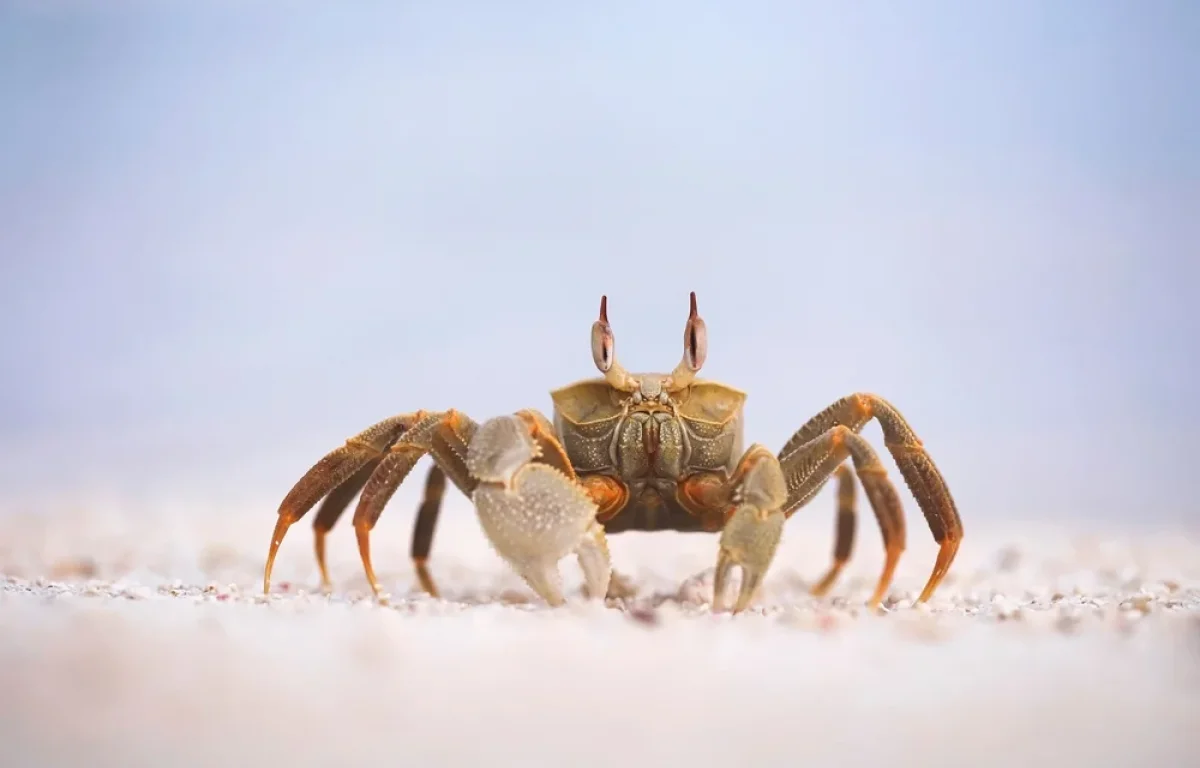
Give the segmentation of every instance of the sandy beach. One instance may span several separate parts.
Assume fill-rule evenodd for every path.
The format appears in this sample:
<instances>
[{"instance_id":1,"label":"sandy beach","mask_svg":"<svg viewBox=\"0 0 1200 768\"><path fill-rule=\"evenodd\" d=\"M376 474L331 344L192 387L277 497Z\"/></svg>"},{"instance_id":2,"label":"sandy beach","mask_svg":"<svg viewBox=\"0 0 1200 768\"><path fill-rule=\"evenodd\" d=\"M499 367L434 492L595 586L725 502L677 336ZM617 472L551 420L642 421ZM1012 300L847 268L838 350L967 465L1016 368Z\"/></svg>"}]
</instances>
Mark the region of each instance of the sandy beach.
<instances>
[{"instance_id":1,"label":"sandy beach","mask_svg":"<svg viewBox=\"0 0 1200 768\"><path fill-rule=\"evenodd\" d=\"M815 600L806 590L827 565L831 525L793 520L758 603L742 616L714 615L708 605L715 540L706 536L624 535L611 539L615 565L638 583L639 595L628 604L604 606L584 600L575 562L561 564L574 597L558 611L542 606L490 550L463 501L456 499L435 542L433 569L444 593L440 601L417 592L406 551L409 517L399 512L376 529L376 561L392 598L387 608L369 600L348 526L336 529L330 543L335 591L319 593L308 525L295 525L281 552L272 596L261 595L261 567L272 518L268 506L204 516L177 509L147 528L119 511L3 516L0 613L0 737L14 766L319 765L653 765L674 760L690 765L913 765L1185 766L1192 763L1200 735L1200 542L1185 534L1081 531L1053 526L970 531L949 579L927 607L910 605L933 560L934 544L913 535L885 611L875 616L862 608L882 560L875 531L861 532L855 557L830 597Z\"/></svg>"}]
</instances>

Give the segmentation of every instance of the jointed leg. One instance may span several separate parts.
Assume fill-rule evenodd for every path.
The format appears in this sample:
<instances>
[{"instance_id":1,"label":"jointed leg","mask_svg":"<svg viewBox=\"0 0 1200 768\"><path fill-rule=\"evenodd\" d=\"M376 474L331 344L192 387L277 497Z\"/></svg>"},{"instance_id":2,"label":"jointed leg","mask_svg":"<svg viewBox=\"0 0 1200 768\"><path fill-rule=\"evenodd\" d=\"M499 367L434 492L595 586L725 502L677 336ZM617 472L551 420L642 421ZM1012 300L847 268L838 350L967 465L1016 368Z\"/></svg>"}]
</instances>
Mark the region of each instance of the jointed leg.
<instances>
[{"instance_id":1,"label":"jointed leg","mask_svg":"<svg viewBox=\"0 0 1200 768\"><path fill-rule=\"evenodd\" d=\"M264 571L264 593L269 592L274 559L289 527L303 517L320 499L347 482L368 463L377 463L387 449L424 414L417 412L397 416L381 421L346 441L345 445L330 452L312 467L292 488L281 503ZM344 508L337 509L334 503L327 506L326 519L331 527ZM344 501L347 505L354 494L350 494ZM322 543L316 547L323 552Z\"/></svg>"},{"instance_id":2,"label":"jointed leg","mask_svg":"<svg viewBox=\"0 0 1200 768\"><path fill-rule=\"evenodd\" d=\"M477 424L455 410L425 416L394 443L369 479L360 496L353 520L360 555L368 581L376 597L381 599L381 590L374 572L370 554L370 533L394 493L423 455L429 453L446 474L469 496L478 482L469 470L466 461L468 446L478 428Z\"/></svg>"},{"instance_id":3,"label":"jointed leg","mask_svg":"<svg viewBox=\"0 0 1200 768\"><path fill-rule=\"evenodd\" d=\"M428 472L423 497L419 506L413 528L410 552L418 581L426 593L436 598L440 595L427 564L437 523L445 488L445 474L436 463Z\"/></svg>"},{"instance_id":4,"label":"jointed leg","mask_svg":"<svg viewBox=\"0 0 1200 768\"><path fill-rule=\"evenodd\" d=\"M856 529L855 487L852 470L845 464L841 464L835 472L838 481L835 540L832 564L824 576L811 590L811 594L818 597L826 594L848 561L852 551Z\"/></svg>"},{"instance_id":5,"label":"jointed leg","mask_svg":"<svg viewBox=\"0 0 1200 768\"><path fill-rule=\"evenodd\" d=\"M398 484L422 455L429 451L445 467L457 484L469 489L472 482L462 463L466 443L475 424L455 411L431 414L419 411L389 418L368 428L322 458L292 488L281 504L264 571L264 592L269 592L271 571L280 545L289 527L304 516L323 497L327 497L314 523L316 551L324 582L327 578L324 563L324 538L354 496L361 489L355 520L363 564L373 588L379 592L370 562L367 534Z\"/></svg>"},{"instance_id":6,"label":"jointed leg","mask_svg":"<svg viewBox=\"0 0 1200 768\"><path fill-rule=\"evenodd\" d=\"M848 456L852 458L855 469L880 526L885 546L885 566L876 589L869 602L870 607L876 607L882 600L890 583L899 558L905 547L905 527L902 509L897 493L877 455L865 438L843 425L838 425L808 442L794 449L780 460L788 483L789 505L786 512L789 516L820 489L836 469ZM792 499L803 500L793 504Z\"/></svg>"},{"instance_id":7,"label":"jointed leg","mask_svg":"<svg viewBox=\"0 0 1200 768\"><path fill-rule=\"evenodd\" d=\"M326 537L354 498L362 490L371 474L379 464L379 460L370 460L346 481L329 492L318 508L313 522L314 540L314 551L320 574L322 589L327 590L331 588L331 582L328 573L326 558Z\"/></svg>"},{"instance_id":8,"label":"jointed leg","mask_svg":"<svg viewBox=\"0 0 1200 768\"><path fill-rule=\"evenodd\" d=\"M955 557L963 534L961 519L944 479L912 428L891 404L876 395L858 393L839 400L818 414L793 435L779 455L788 475L789 489L788 514L793 513L812 497L836 465L812 466L814 456L825 456L824 449L815 447L822 436L838 434L852 456L853 446L864 440L856 434L873 418L881 424L886 446L896 462L907 485L917 501L940 548L934 568L918 600L927 601L944 577ZM887 555L884 572L871 603L877 604L885 593L905 544L902 511L897 497L891 512L894 491L883 467L875 460L866 476L856 456L855 466L882 529ZM868 481L868 476L879 479Z\"/></svg>"},{"instance_id":9,"label":"jointed leg","mask_svg":"<svg viewBox=\"0 0 1200 768\"><path fill-rule=\"evenodd\" d=\"M563 602L556 563L568 553L576 553L589 589L604 595L611 580L603 528L596 520L598 506L578 479L547 418L532 410L488 421L481 426L453 410L447 412L403 414L375 425L324 457L296 484L281 505L264 575L264 590L269 591L271 566L286 530L324 496L326 500L315 524L317 556L324 573L323 538L357 492L359 498L353 520L364 570L377 598L381 592L370 558L370 533L393 493L423 455L431 454L435 462L415 529L412 552L424 587L435 594L436 588L423 570L447 476L472 501L484 531L495 550L518 571L541 597L554 606Z\"/></svg>"}]
</instances>

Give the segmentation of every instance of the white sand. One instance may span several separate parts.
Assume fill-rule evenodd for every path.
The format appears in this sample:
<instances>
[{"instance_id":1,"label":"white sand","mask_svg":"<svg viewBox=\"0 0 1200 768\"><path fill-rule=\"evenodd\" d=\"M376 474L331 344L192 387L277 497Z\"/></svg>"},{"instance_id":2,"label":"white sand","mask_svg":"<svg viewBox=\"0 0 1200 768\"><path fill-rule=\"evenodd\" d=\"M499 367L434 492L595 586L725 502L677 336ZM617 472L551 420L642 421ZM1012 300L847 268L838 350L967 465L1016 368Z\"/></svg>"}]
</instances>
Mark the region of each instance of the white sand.
<instances>
[{"instance_id":1,"label":"white sand","mask_svg":"<svg viewBox=\"0 0 1200 768\"><path fill-rule=\"evenodd\" d=\"M376 529L376 564L394 596L390 609L368 601L347 522L330 539L336 594L318 596L307 520L292 528L274 576L284 595L260 596L261 566L273 520L272 504L245 510L174 510L148 532L122 512L0 517L0 691L0 735L5 765L153 766L180 765L266 766L273 757L283 765L566 765L883 766L1196 766L1200 747L1200 539L1183 535L1076 535L1063 530L990 531L971 525L955 571L926 610L900 599L885 616L870 616L860 609L881 564L878 535L864 518L854 561L830 598L815 601L803 588L826 567L833 526L816 508L791 524L758 606L741 617L710 614L704 584L678 588L689 575L711 568L716 541L708 536L626 535L611 539L616 565L637 580L643 592L631 609L606 608L582 601L556 611L526 601L529 594L488 549L466 507L449 507L435 544L433 567L447 597L443 602L415 594L407 556L409 516L400 502ZM921 588L935 549L916 518L893 594L902 599ZM581 580L573 561L562 566L573 587Z\"/></svg>"}]
</instances>

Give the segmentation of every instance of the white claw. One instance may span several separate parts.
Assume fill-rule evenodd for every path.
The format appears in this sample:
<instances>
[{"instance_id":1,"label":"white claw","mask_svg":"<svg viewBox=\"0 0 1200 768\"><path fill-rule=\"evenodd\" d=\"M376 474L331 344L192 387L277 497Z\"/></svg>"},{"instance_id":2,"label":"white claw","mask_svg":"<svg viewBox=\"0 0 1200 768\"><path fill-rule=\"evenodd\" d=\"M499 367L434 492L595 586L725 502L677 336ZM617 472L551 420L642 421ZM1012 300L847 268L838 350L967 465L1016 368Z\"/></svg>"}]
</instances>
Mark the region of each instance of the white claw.
<instances>
[{"instance_id":1,"label":"white claw","mask_svg":"<svg viewBox=\"0 0 1200 768\"><path fill-rule=\"evenodd\" d=\"M524 423L517 416L504 416L484 422L472 436L465 462L468 470L472 476L485 483L502 483L506 486L511 486L514 474L539 455L538 447Z\"/></svg>"},{"instance_id":2,"label":"white claw","mask_svg":"<svg viewBox=\"0 0 1200 768\"><path fill-rule=\"evenodd\" d=\"M482 482L473 493L473 500L482 528L496 552L505 559L536 593L552 606L565 604L558 564L565 555L576 553L591 595L605 596L611 574L609 557L602 527L595 520L597 507L582 487L553 466L532 462L538 455L538 448L525 423L517 416L504 416L484 423L474 436L468 449L467 467Z\"/></svg>"},{"instance_id":3,"label":"white claw","mask_svg":"<svg viewBox=\"0 0 1200 768\"><path fill-rule=\"evenodd\" d=\"M743 461L745 471L734 494L741 501L722 530L714 582L713 611L724 611L726 586L734 566L741 566L742 583L733 608L733 613L740 613L753 602L778 548L786 518L781 509L787 497L786 481L778 461L762 446L755 444L749 448Z\"/></svg>"}]
</instances>

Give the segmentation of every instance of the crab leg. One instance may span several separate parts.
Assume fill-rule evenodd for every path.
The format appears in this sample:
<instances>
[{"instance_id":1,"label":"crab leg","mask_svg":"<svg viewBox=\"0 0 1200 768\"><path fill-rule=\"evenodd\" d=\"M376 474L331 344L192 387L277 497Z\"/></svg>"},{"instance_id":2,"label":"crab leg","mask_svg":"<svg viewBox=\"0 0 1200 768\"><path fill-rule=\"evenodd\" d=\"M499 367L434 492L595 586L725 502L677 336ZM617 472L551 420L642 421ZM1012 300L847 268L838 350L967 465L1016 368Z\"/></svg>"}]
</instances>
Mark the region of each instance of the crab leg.
<instances>
[{"instance_id":1,"label":"crab leg","mask_svg":"<svg viewBox=\"0 0 1200 768\"><path fill-rule=\"evenodd\" d=\"M812 587L811 592L814 596L822 596L826 594L839 575L848 561L853 547L856 529L855 487L853 473L846 464L841 464L835 472L838 481L835 540L833 556L833 560L826 574Z\"/></svg>"},{"instance_id":2,"label":"crab leg","mask_svg":"<svg viewBox=\"0 0 1200 768\"><path fill-rule=\"evenodd\" d=\"M379 592L369 555L369 532L402 479L425 453L432 453L435 460L461 489L469 493L475 486L463 463L467 442L476 425L467 417L452 410L435 413L420 411L392 417L369 427L318 461L292 488L281 504L264 571L264 592L269 592L271 571L280 545L289 527L304 516L322 497L327 497L315 522L315 549L325 582L324 537L356 493L361 492L354 518L361 558L373 591Z\"/></svg>"},{"instance_id":3,"label":"crab leg","mask_svg":"<svg viewBox=\"0 0 1200 768\"><path fill-rule=\"evenodd\" d=\"M264 594L269 592L273 564L279 548L289 527L300 519L322 498L348 481L369 463L378 463L384 452L423 415L418 412L395 416L376 423L346 441L344 445L328 453L309 470L292 488L281 503L264 570ZM336 503L326 505L325 519L330 527L341 512ZM323 553L323 542L314 547ZM350 494L344 501L347 505L354 494ZM317 536L323 540L323 533Z\"/></svg>"},{"instance_id":4,"label":"crab leg","mask_svg":"<svg viewBox=\"0 0 1200 768\"><path fill-rule=\"evenodd\" d=\"M609 554L602 526L596 520L597 506L576 478L573 470L544 417L530 410L484 422L471 440L466 459L468 470L480 482L471 496L482 526L495 551L514 568L534 591L552 607L565 604L558 561L574 552L583 571L589 595L602 597L606 594L611 574Z\"/></svg>"},{"instance_id":5,"label":"crab leg","mask_svg":"<svg viewBox=\"0 0 1200 768\"><path fill-rule=\"evenodd\" d=\"M426 593L435 598L440 597L436 584L428 567L428 560L445 489L445 474L436 463L429 469L422 499L418 508L413 528L410 549L410 555L419 583Z\"/></svg>"},{"instance_id":6,"label":"crab leg","mask_svg":"<svg viewBox=\"0 0 1200 768\"><path fill-rule=\"evenodd\" d=\"M894 406L876 395L857 393L838 400L815 416L795 433L780 452L779 457L788 474L789 500L785 510L791 515L812 497L847 454L853 456L857 473L878 520L885 544L885 566L871 601L872 607L880 602L890 585L897 562L905 547L905 528L902 508L884 468L868 445L857 433L873 418L881 424L886 446L923 513L934 537L940 546L933 570L917 602L926 602L948 572L963 537L963 527L954 501L941 474L913 430Z\"/></svg>"},{"instance_id":7,"label":"crab leg","mask_svg":"<svg viewBox=\"0 0 1200 768\"><path fill-rule=\"evenodd\" d=\"M380 586L374 572L370 552L370 533L396 490L420 459L427 453L432 455L436 463L464 493L470 494L477 483L465 464L468 443L478 428L477 424L456 410L428 415L416 423L391 447L369 479L360 496L353 520L360 555L368 581L376 597L382 599Z\"/></svg>"},{"instance_id":8,"label":"crab leg","mask_svg":"<svg viewBox=\"0 0 1200 768\"><path fill-rule=\"evenodd\" d=\"M357 493L359 497L353 520L364 570L375 595L383 600L370 555L370 532L401 482L426 453L434 458L413 542L413 555L420 577L447 477L474 502L481 524L495 549L545 601L554 606L565 602L556 563L568 553L577 554L590 594L605 595L610 579L609 556L603 530L596 518L597 506L579 482L547 418L535 411L523 411L479 425L454 410L443 412L406 414L378 423L325 456L296 484L281 505L264 575L264 591L269 591L271 567L286 530L324 496L315 524L317 558L325 577L323 538ZM427 570L421 584L428 591L435 591Z\"/></svg>"},{"instance_id":9,"label":"crab leg","mask_svg":"<svg viewBox=\"0 0 1200 768\"><path fill-rule=\"evenodd\" d=\"M885 544L885 567L869 604L873 608L880 603L891 581L896 566L905 544L905 527L901 504L897 493L877 455L865 438L841 424L796 448L780 459L787 479L789 499L809 499L822 487L837 468L849 456L879 523ZM788 517L803 505L789 502Z\"/></svg>"},{"instance_id":10,"label":"crab leg","mask_svg":"<svg viewBox=\"0 0 1200 768\"><path fill-rule=\"evenodd\" d=\"M317 509L313 524L314 542L314 551L320 574L322 590L329 590L331 586L326 560L326 537L352 501L361 491L379 463L380 459L374 459L367 462L347 480L329 492Z\"/></svg>"}]
</instances>

